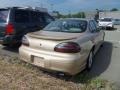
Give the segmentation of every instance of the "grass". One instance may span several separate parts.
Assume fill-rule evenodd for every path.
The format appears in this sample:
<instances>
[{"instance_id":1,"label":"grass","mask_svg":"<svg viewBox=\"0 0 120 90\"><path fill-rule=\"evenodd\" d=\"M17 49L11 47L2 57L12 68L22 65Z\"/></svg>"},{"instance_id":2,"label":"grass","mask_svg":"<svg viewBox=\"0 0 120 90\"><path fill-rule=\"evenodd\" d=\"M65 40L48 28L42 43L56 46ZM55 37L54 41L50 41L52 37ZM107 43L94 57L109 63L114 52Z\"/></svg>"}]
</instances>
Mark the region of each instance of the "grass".
<instances>
[{"instance_id":1,"label":"grass","mask_svg":"<svg viewBox=\"0 0 120 90\"><path fill-rule=\"evenodd\" d=\"M113 90L113 85L109 82L105 80L101 80L96 78L92 78L85 72L82 73L78 75L67 80L66 81L66 77L59 77L59 79L56 75L52 74L45 73L40 70L38 70L40 69L29 64L25 63L21 61L17 58L12 58L5 56L1 56L0 59L0 90Z\"/></svg>"}]
</instances>

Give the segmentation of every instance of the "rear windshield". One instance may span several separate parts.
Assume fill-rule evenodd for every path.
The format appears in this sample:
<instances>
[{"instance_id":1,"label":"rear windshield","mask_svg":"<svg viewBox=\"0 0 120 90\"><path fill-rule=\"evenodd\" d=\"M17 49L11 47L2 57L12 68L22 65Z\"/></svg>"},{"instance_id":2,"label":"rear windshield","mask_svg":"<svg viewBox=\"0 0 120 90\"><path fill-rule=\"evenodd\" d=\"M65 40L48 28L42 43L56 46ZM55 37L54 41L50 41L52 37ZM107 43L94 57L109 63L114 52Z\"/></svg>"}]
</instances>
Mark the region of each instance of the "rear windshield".
<instances>
[{"instance_id":1,"label":"rear windshield","mask_svg":"<svg viewBox=\"0 0 120 90\"><path fill-rule=\"evenodd\" d=\"M75 33L80 33L85 31L87 27L87 21L81 20L73 20L69 19L71 20L68 19L66 20L59 20L52 22L47 26L43 29L46 31L50 31L57 32L62 32Z\"/></svg>"},{"instance_id":2,"label":"rear windshield","mask_svg":"<svg viewBox=\"0 0 120 90\"><path fill-rule=\"evenodd\" d=\"M100 21L111 22L113 20L110 18L103 18L105 19L100 19Z\"/></svg>"},{"instance_id":3,"label":"rear windshield","mask_svg":"<svg viewBox=\"0 0 120 90\"><path fill-rule=\"evenodd\" d=\"M9 10L4 9L0 9L0 22L4 22L3 23L7 21L7 17L8 17Z\"/></svg>"}]
</instances>

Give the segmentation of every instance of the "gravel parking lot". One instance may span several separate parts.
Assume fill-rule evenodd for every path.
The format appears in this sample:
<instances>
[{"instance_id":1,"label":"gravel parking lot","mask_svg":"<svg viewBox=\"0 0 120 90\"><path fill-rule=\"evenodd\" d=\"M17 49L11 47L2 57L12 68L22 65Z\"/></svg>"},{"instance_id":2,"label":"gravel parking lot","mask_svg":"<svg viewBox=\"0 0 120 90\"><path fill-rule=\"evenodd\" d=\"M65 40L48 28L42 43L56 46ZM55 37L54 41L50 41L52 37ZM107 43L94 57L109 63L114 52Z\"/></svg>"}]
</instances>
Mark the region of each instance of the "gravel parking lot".
<instances>
[{"instance_id":1,"label":"gravel parking lot","mask_svg":"<svg viewBox=\"0 0 120 90\"><path fill-rule=\"evenodd\" d=\"M93 78L96 77L100 77L100 78L114 82L118 84L119 87L120 85L120 26L116 26L117 29L113 30L109 30L105 31L106 35L105 40L105 42L103 46L99 51L95 57L95 59L93 67L91 71L90 70L90 74ZM0 56L4 55L5 56L15 57L19 57L18 52L18 48L11 49L6 47L0 46Z\"/></svg>"}]
</instances>

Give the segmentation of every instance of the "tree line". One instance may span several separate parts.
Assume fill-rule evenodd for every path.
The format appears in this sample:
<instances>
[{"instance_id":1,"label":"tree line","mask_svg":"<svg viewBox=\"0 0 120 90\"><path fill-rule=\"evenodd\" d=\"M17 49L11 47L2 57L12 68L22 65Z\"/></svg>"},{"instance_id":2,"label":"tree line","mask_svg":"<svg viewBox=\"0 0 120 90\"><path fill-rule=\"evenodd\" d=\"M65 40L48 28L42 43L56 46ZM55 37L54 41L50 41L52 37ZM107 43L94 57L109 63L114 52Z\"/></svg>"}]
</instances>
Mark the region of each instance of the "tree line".
<instances>
[{"instance_id":1,"label":"tree line","mask_svg":"<svg viewBox=\"0 0 120 90\"><path fill-rule=\"evenodd\" d=\"M72 14L70 13L65 15L58 13L58 18L85 18L86 17L84 12L79 12L77 13Z\"/></svg>"},{"instance_id":2,"label":"tree line","mask_svg":"<svg viewBox=\"0 0 120 90\"><path fill-rule=\"evenodd\" d=\"M66 14L62 14L57 11L53 11L53 13L57 14L56 17L57 18L86 18L85 12L79 12L72 14L70 13ZM112 10L108 10L112 12L113 11L119 11L119 9L115 8L110 9ZM99 15L99 12L104 12L106 10L102 10L96 9L96 11Z\"/></svg>"}]
</instances>

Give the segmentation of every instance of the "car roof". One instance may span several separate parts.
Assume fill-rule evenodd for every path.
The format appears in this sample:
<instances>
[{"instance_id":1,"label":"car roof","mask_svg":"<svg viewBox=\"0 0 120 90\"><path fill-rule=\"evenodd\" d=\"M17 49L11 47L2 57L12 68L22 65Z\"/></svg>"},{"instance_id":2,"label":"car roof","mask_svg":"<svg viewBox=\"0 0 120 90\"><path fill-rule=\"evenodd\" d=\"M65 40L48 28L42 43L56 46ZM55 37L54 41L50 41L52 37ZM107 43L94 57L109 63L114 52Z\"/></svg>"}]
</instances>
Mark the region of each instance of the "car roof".
<instances>
[{"instance_id":1,"label":"car roof","mask_svg":"<svg viewBox=\"0 0 120 90\"><path fill-rule=\"evenodd\" d=\"M39 12L48 13L48 12L41 11L33 9L29 7L7 7L3 8L0 8L1 9L15 9L24 10L35 11Z\"/></svg>"}]
</instances>

